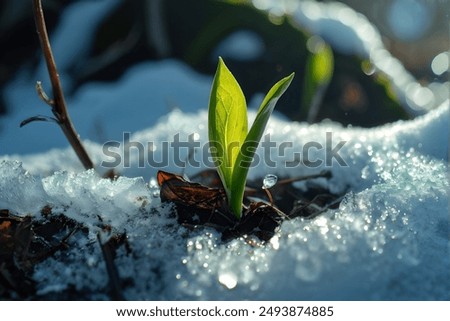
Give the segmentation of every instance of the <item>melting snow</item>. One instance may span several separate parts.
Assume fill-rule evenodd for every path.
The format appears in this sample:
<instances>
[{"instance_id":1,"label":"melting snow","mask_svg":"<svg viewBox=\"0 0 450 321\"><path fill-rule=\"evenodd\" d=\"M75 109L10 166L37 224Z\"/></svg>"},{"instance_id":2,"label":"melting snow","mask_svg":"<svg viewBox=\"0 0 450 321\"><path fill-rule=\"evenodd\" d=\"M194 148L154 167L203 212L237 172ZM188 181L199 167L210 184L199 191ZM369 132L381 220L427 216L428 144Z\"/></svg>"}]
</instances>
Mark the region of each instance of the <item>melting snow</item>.
<instances>
[{"instance_id":1,"label":"melting snow","mask_svg":"<svg viewBox=\"0 0 450 321\"><path fill-rule=\"evenodd\" d=\"M131 255L121 246L115 260L120 277L129 281L123 290L126 299L232 299L286 300L401 299L449 299L450 287L448 192L449 101L415 120L399 122L372 129L346 128L331 121L313 125L288 122L276 116L271 119L267 131L272 142L293 144L283 153L270 153L276 167L259 162L249 173L250 178L263 178L268 174L285 177L313 174L325 169L331 170L333 176L329 181L317 179L316 184L326 184L333 192L346 193L338 210L330 210L313 220L297 219L283 223L279 232L265 246L253 247L240 238L224 244L217 232L206 228L192 232L178 225L172 215L172 206L160 203L155 178L157 168L137 166L150 150L157 161L163 156L163 142L172 142L176 133L185 142L191 136L203 146L207 141L207 113L205 109L211 78L197 75L179 63L167 61L156 63L144 63L132 69L118 83L107 85L85 85L73 99L72 104L79 107L73 118L77 126L81 125L82 137L88 137L96 119L101 119L105 130L129 131L150 127L130 134L130 142L141 142L145 147L144 155L130 154L130 167L119 168L124 176L115 181L100 178L92 171L83 171L71 149L48 149L52 146L64 146L56 128L37 124L19 132L15 126L23 119L34 114L31 108L17 111L1 122L3 130L0 142L3 149L0 164L0 208L6 208L19 215L33 215L39 220L41 207L51 205L55 213L62 213L86 226L89 233L79 233L69 239L69 248L35 266L33 279L38 281L38 295L47 296L72 288L92 299L108 299L104 294L108 278L97 237L102 223L110 224L115 231L126 231L132 250ZM336 161L323 162L316 167L288 166L310 141L324 147L311 150L311 159L326 160L328 152L344 141L338 153L344 163ZM312 27L334 25L339 22L308 0L302 17L295 6L289 9L300 23L307 18ZM5 93L11 105L18 105L23 97L34 97L29 80L19 75ZM86 140L87 149L101 172L101 162L110 160L102 151L102 145ZM164 116L168 99L181 104L185 111L176 109ZM170 151L168 164L162 169L181 173ZM129 103L132 96L138 112L125 114L124 104ZM359 31L341 22L341 30L353 30L355 43L360 43ZM98 106L91 121L86 121L86 110L92 105ZM195 168L187 166L184 173L190 175L206 167ZM340 15L362 20L344 8ZM260 146L257 155L261 160L266 156ZM374 33L373 28L366 28L365 32ZM406 87L400 84L399 88L405 93ZM147 113L143 106L153 107ZM202 149L195 156L201 159ZM369 45L361 43L363 49Z\"/></svg>"},{"instance_id":2,"label":"melting snow","mask_svg":"<svg viewBox=\"0 0 450 321\"><path fill-rule=\"evenodd\" d=\"M91 233L84 238L79 236L70 241L71 248L36 266L34 279L40 281L39 294L46 294L73 286L80 291L103 289L107 283L107 276L96 238L100 217L119 231L126 231L132 248L132 255L120 250L116 261L121 277L133 280L133 285L124 289L127 299L336 299L448 299L449 288L448 173L447 160L449 106L447 102L436 110L415 120L396 123L373 129L345 128L333 123L325 123L309 126L272 118L268 129L286 128L282 134L273 133L274 142L292 141L297 151L312 138L325 144L325 132L332 132L335 144L340 140L347 141L340 154L349 167L332 165L329 169L334 173L328 187L336 191L348 191L338 210L331 210L311 221L299 219L285 222L272 241L261 247L252 247L240 239L223 244L215 231L206 228L191 233L178 226L170 214L170 206L162 205L154 195L155 181L148 183L141 178L120 178L115 182L100 178L93 172L59 172L44 178L29 174L18 161L3 161L0 166L0 206L24 214L39 215L40 209L47 204L89 227ZM185 135L206 122L206 113L188 114L176 111L155 127L136 134L134 140L152 138L156 130L160 137L171 136L175 127ZM280 176L291 176L316 172L322 168L269 168L261 165L251 170L251 177L264 177L268 170ZM206 142L206 131L198 131L199 141ZM31 156L26 156L27 163L32 165ZM64 157L65 150L58 152ZM286 161L280 157L277 162Z\"/></svg>"}]
</instances>

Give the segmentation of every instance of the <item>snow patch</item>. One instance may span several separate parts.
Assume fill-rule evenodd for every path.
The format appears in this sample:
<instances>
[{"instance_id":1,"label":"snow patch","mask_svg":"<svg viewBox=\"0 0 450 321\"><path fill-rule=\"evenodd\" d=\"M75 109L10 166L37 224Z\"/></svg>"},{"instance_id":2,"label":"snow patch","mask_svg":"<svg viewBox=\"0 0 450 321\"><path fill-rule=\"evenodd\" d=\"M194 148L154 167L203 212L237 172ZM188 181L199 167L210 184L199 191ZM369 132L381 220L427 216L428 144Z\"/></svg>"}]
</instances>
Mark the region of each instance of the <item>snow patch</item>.
<instances>
[{"instance_id":1,"label":"snow patch","mask_svg":"<svg viewBox=\"0 0 450 321\"><path fill-rule=\"evenodd\" d=\"M48 204L89 228L88 236L79 235L69 240L70 248L36 266L34 277L39 283L38 293L46 297L65 289L74 288L87 298L106 299L102 293L107 284L106 271L96 238L101 220L119 231L126 231L132 250L131 254L120 248L115 261L121 277L132 282L122 290L126 298L134 300L151 299L205 299L314 300L371 299L438 300L449 299L448 212L448 125L449 103L416 120L399 122L374 129L344 128L338 124L327 122L310 126L272 119L267 130L276 142L292 141L296 151L311 139L326 144L326 132L332 132L334 142L346 140L340 154L348 166L331 165L333 177L330 181L318 180L317 184L327 184L330 189L347 193L338 210L330 210L313 220L297 219L283 223L280 230L271 241L260 247L252 247L241 238L223 244L218 233L207 228L189 232L177 224L169 206L163 205L153 196L154 178L148 186L143 179L122 177L115 181L100 178L93 171L79 172L58 172L45 178L33 177L18 161L2 161L0 168L0 206L17 212L38 215L41 207ZM185 135L195 129L201 142L207 141L206 129L199 129L206 119L206 113L190 114L175 111L155 127L135 134L134 140L165 139L172 136L174 130ZM250 171L251 178L262 177L268 173L283 177L314 173L322 169L303 166L289 169L283 167L271 168L261 165ZM125 169L126 173L153 173L147 169ZM281 163L291 156L273 158ZM27 155L28 166L34 163Z\"/></svg>"}]
</instances>

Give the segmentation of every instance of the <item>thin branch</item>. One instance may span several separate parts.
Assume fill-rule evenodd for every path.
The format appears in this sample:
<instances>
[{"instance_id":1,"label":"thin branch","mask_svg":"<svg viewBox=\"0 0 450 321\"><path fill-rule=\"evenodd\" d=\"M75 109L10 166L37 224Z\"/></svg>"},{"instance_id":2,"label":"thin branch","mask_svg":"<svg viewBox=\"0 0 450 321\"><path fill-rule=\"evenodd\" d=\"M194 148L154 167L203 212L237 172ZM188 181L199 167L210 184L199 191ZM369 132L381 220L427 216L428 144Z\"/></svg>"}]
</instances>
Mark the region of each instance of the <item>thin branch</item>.
<instances>
[{"instance_id":1,"label":"thin branch","mask_svg":"<svg viewBox=\"0 0 450 321\"><path fill-rule=\"evenodd\" d=\"M114 263L115 250L113 245L111 239L104 243L102 242L100 232L97 236L98 241L101 248L102 254L105 261L106 268L109 279L109 283L111 294L112 299L118 301L123 301L124 299L122 293L120 278L116 265Z\"/></svg>"},{"instance_id":2,"label":"thin branch","mask_svg":"<svg viewBox=\"0 0 450 321\"><path fill-rule=\"evenodd\" d=\"M52 100L45 96L42 96L43 90L40 94L40 96L52 109L52 111L58 122L64 134L78 157L82 163L85 169L91 169L94 167L92 162L80 140L78 135L72 123L68 113L60 80L51 48L46 26L41 0L33 0L34 15L38 34L50 78L54 98Z\"/></svg>"},{"instance_id":3,"label":"thin branch","mask_svg":"<svg viewBox=\"0 0 450 321\"><path fill-rule=\"evenodd\" d=\"M317 174L314 174L303 176L291 178L289 178L278 181L277 185L289 184L295 182L312 179L316 178L320 178L322 177L327 178L331 178L332 175L330 171L324 170Z\"/></svg>"}]
</instances>

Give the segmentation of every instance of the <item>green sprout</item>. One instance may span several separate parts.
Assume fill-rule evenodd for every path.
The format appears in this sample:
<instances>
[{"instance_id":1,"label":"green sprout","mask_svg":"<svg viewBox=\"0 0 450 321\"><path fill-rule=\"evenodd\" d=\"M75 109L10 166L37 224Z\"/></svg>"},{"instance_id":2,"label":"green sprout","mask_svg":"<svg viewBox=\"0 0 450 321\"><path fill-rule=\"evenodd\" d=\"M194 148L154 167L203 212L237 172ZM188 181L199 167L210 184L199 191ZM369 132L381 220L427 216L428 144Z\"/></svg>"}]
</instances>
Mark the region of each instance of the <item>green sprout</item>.
<instances>
[{"instance_id":1,"label":"green sprout","mask_svg":"<svg viewBox=\"0 0 450 321\"><path fill-rule=\"evenodd\" d=\"M303 92L302 107L307 112L306 120L310 123L314 122L319 111L320 106L333 75L334 69L334 60L332 48L322 40L315 38L311 47L311 55L308 57L305 68L305 76Z\"/></svg>"},{"instance_id":2,"label":"green sprout","mask_svg":"<svg viewBox=\"0 0 450 321\"><path fill-rule=\"evenodd\" d=\"M248 132L247 107L244 95L238 83L221 58L220 58L212 86L209 103L208 126L210 146L213 159L227 196L228 204L231 210L238 219L241 217L243 198L247 175L259 142L263 134L269 118L278 100L287 89L294 77L294 73L282 79L271 88L263 100L252 125Z\"/></svg>"}]
</instances>

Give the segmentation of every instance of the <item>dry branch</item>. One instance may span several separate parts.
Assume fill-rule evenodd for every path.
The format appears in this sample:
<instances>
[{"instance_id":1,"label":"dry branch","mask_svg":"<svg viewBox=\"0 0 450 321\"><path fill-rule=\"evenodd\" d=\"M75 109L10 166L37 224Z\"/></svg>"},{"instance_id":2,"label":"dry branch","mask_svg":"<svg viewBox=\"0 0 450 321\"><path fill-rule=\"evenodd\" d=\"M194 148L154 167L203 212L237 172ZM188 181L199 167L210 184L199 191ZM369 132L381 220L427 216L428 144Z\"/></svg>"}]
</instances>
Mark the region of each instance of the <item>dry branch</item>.
<instances>
[{"instance_id":1,"label":"dry branch","mask_svg":"<svg viewBox=\"0 0 450 321\"><path fill-rule=\"evenodd\" d=\"M81 142L68 113L60 80L50 43L47 31L41 0L33 0L33 5L34 15L37 31L49 74L54 98L53 99L49 99L38 82L37 88L39 96L50 106L55 117L61 129L83 165L85 169L92 169L94 166L84 147Z\"/></svg>"}]
</instances>

